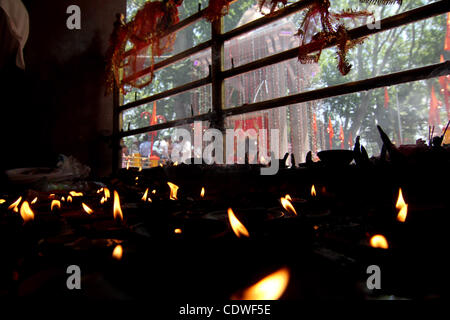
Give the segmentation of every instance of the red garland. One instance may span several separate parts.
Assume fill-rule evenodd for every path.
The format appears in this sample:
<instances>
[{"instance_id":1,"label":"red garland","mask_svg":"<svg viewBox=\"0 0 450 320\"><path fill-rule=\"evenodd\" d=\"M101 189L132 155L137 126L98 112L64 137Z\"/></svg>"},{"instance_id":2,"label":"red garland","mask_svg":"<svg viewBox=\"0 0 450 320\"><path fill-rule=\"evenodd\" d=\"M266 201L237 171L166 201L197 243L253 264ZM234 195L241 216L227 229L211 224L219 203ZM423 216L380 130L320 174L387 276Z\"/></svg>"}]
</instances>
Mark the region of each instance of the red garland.
<instances>
[{"instance_id":1,"label":"red garland","mask_svg":"<svg viewBox=\"0 0 450 320\"><path fill-rule=\"evenodd\" d=\"M351 10L346 10L340 13L335 13L329 12L330 3L329 0L318 0L309 7L301 24L298 34L301 39L301 45L299 48L298 58L301 63L317 63L323 49L332 43L336 43L338 63L338 68L342 75L346 75L350 71L351 67L346 58L347 51L358 44L362 43L364 39L350 40L346 29L341 20L345 18L350 18L354 19L360 17L374 16L371 12L363 11L355 12ZM311 23L315 18L319 18L322 30L312 36ZM306 42L308 36L311 36L310 42ZM310 53L318 51L318 53L312 54Z\"/></svg>"},{"instance_id":2,"label":"red garland","mask_svg":"<svg viewBox=\"0 0 450 320\"><path fill-rule=\"evenodd\" d=\"M263 0L259 0L259 9L262 14L263 12L263 8L264 6L269 4L269 1L271 6L270 13L273 13L277 7L279 3L281 3L285 6L287 4L287 0Z\"/></svg>"},{"instance_id":3,"label":"red garland","mask_svg":"<svg viewBox=\"0 0 450 320\"><path fill-rule=\"evenodd\" d=\"M228 14L230 4L235 0L210 0L209 3L208 7L206 8L203 17L212 22Z\"/></svg>"},{"instance_id":4,"label":"red garland","mask_svg":"<svg viewBox=\"0 0 450 320\"><path fill-rule=\"evenodd\" d=\"M147 2L136 14L132 21L127 24L122 23L115 25L115 29L110 40L110 46L107 52L108 66L109 75L108 82L109 89L111 89L114 81L123 92L125 84L140 88L149 84L153 79L153 70L151 70L150 79L144 83L137 84L135 80L124 81L120 82L120 68L126 66L132 70L127 75L133 75L137 70L137 57L140 50L148 46L151 48L151 63L152 69L154 64L154 58L172 50L173 45L176 39L175 32L165 36L165 33L171 26L179 22L178 9L183 0L165 0L159 1ZM130 54L125 55L125 46L128 40L134 45ZM129 61L124 63L125 57Z\"/></svg>"}]
</instances>

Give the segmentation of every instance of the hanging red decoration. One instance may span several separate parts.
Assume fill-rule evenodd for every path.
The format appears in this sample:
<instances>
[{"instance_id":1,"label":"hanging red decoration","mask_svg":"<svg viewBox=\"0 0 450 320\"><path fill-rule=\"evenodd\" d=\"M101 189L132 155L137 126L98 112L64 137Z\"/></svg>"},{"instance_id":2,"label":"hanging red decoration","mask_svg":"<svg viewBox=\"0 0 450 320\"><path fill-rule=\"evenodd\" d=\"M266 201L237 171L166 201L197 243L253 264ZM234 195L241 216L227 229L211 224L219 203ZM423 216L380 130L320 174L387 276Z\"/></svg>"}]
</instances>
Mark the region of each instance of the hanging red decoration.
<instances>
[{"instance_id":1,"label":"hanging red decoration","mask_svg":"<svg viewBox=\"0 0 450 320\"><path fill-rule=\"evenodd\" d=\"M448 119L450 119L450 105L449 98L450 92L449 94L448 86L450 85L450 81L448 77L446 76L440 76L439 79L439 83L441 87L441 92L443 93L444 97L444 101L446 108ZM443 55L440 56L440 61L441 63L445 61L443 57Z\"/></svg>"},{"instance_id":2,"label":"hanging red decoration","mask_svg":"<svg viewBox=\"0 0 450 320\"><path fill-rule=\"evenodd\" d=\"M274 12L276 8L277 8L279 3L283 4L284 6L287 4L287 0L258 0L259 2L259 9L262 14L263 10L264 5L265 6L269 6L270 4L270 13Z\"/></svg>"},{"instance_id":3,"label":"hanging red decoration","mask_svg":"<svg viewBox=\"0 0 450 320\"><path fill-rule=\"evenodd\" d=\"M389 96L386 86L384 89L384 108L386 109L388 108L389 100Z\"/></svg>"},{"instance_id":4,"label":"hanging red decoration","mask_svg":"<svg viewBox=\"0 0 450 320\"><path fill-rule=\"evenodd\" d=\"M176 33L165 34L170 27L179 22L178 9L183 0L164 0L160 1L147 2L136 14L132 21L126 24L122 23L116 27L111 37L110 46L107 53L108 65L108 69L110 76L109 85L112 84L111 78L123 92L125 85L130 85L134 87L141 88L149 84L153 79L153 70L152 68L146 80L138 82L139 77L135 76L137 72L141 70L145 63L147 54L150 56L150 65L153 68L155 56L159 56L167 52L171 51L176 38ZM131 50L124 52L127 41L130 41L133 46ZM119 79L120 68L124 67L123 81ZM144 55L144 60L139 56Z\"/></svg>"},{"instance_id":5,"label":"hanging red decoration","mask_svg":"<svg viewBox=\"0 0 450 320\"><path fill-rule=\"evenodd\" d=\"M331 150L333 145L332 141L333 137L334 137L334 133L333 126L331 121L331 117L329 117L329 121L327 130L329 135L329 146Z\"/></svg>"},{"instance_id":6,"label":"hanging red decoration","mask_svg":"<svg viewBox=\"0 0 450 320\"><path fill-rule=\"evenodd\" d=\"M230 4L236 0L210 0L208 6L205 10L203 17L212 22L228 14Z\"/></svg>"},{"instance_id":7,"label":"hanging red decoration","mask_svg":"<svg viewBox=\"0 0 450 320\"><path fill-rule=\"evenodd\" d=\"M446 36L444 46L444 50L449 51L450 51L450 12L448 12L447 15L447 23Z\"/></svg>"},{"instance_id":8,"label":"hanging red decoration","mask_svg":"<svg viewBox=\"0 0 450 320\"><path fill-rule=\"evenodd\" d=\"M341 149L345 149L345 148L344 144L345 140L344 130L341 123L340 127L340 131L339 138L341 142Z\"/></svg>"},{"instance_id":9,"label":"hanging red decoration","mask_svg":"<svg viewBox=\"0 0 450 320\"><path fill-rule=\"evenodd\" d=\"M339 13L333 13L329 11L330 4L329 0L316 0L309 8L300 26L298 33L301 39L301 43L298 54L298 58L301 63L317 63L323 49L330 45L335 44L337 49L338 68L342 75L346 75L350 71L351 67L346 58L347 52L356 45L362 43L364 39L360 39L353 40L349 38L347 30L342 21L344 19L349 18L353 19L363 17L373 16L373 13L366 11L360 11L356 12L350 9ZM321 31L313 34L312 25L317 18L320 22Z\"/></svg>"}]
</instances>

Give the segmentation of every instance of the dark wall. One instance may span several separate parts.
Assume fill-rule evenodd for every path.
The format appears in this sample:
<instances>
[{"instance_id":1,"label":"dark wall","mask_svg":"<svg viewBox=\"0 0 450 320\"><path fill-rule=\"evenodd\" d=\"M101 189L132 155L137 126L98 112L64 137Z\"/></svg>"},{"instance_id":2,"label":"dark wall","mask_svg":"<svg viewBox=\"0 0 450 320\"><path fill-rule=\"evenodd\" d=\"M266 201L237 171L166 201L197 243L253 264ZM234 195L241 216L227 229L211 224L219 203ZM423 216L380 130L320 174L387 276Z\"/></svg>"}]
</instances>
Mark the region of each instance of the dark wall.
<instances>
[{"instance_id":1,"label":"dark wall","mask_svg":"<svg viewBox=\"0 0 450 320\"><path fill-rule=\"evenodd\" d=\"M48 166L54 165L57 154L73 155L81 162L90 166L94 175L107 175L111 170L111 141L105 137L112 134L112 95L105 96L105 65L104 58L116 13L121 12L125 13L126 0L24 0L30 16L30 34L25 50L26 71L22 71L12 66L0 71L0 102L2 115L0 129L2 145L2 151L0 163L2 169L19 167ZM69 16L66 12L68 5L77 4L81 9L81 30L69 30L66 26L66 21Z\"/></svg>"}]
</instances>

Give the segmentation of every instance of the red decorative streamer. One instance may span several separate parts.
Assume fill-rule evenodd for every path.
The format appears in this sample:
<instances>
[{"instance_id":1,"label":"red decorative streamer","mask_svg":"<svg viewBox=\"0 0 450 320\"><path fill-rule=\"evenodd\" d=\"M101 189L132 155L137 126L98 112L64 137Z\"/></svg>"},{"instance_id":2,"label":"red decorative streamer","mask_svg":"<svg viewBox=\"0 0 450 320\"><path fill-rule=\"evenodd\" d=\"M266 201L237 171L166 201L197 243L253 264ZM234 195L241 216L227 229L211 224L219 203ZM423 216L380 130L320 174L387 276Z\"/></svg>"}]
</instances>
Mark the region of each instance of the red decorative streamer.
<instances>
[{"instance_id":1,"label":"red decorative streamer","mask_svg":"<svg viewBox=\"0 0 450 320\"><path fill-rule=\"evenodd\" d=\"M389 96L386 86L384 89L384 108L386 109L388 108L389 100Z\"/></svg>"},{"instance_id":2,"label":"red decorative streamer","mask_svg":"<svg viewBox=\"0 0 450 320\"><path fill-rule=\"evenodd\" d=\"M439 79L439 83L441 87L441 92L443 93L444 97L444 101L446 108L448 119L450 119L450 111L449 92L448 87L450 84L450 78L447 76L440 76ZM441 63L445 61L444 60L443 55L440 56L440 61Z\"/></svg>"},{"instance_id":3,"label":"red decorative streamer","mask_svg":"<svg viewBox=\"0 0 450 320\"><path fill-rule=\"evenodd\" d=\"M344 143L345 139L344 130L342 126L342 123L340 126L340 131L339 138L341 142L341 149L345 149Z\"/></svg>"},{"instance_id":4,"label":"red decorative streamer","mask_svg":"<svg viewBox=\"0 0 450 320\"><path fill-rule=\"evenodd\" d=\"M334 132L333 127L330 116L329 119L329 121L327 131L329 135L329 146L331 150L333 145L332 143L332 139L334 136Z\"/></svg>"},{"instance_id":5,"label":"red decorative streamer","mask_svg":"<svg viewBox=\"0 0 450 320\"><path fill-rule=\"evenodd\" d=\"M132 21L126 24L123 23L123 17L121 24L117 25L110 39L110 46L107 53L109 77L108 81L109 89L111 89L114 82L124 92L124 85L130 85L134 87L141 88L149 84L153 79L153 69L151 71L149 79L140 82L133 76L142 69L145 60L138 56L144 54L150 53L150 61L152 68L154 64L154 57L162 54L171 51L176 38L176 34L172 33L168 35L164 35L168 28L179 22L178 9L183 0L165 0L159 1L147 2L136 14ZM127 54L123 51L128 40L133 44L133 47ZM123 80L120 82L120 68L124 68Z\"/></svg>"},{"instance_id":6,"label":"red decorative streamer","mask_svg":"<svg viewBox=\"0 0 450 320\"><path fill-rule=\"evenodd\" d=\"M298 58L301 63L317 63L324 48L331 44L335 44L337 48L338 68L342 75L346 75L350 71L351 67L346 58L347 51L363 41L364 39L351 40L348 35L347 29L343 24L342 20L347 18L356 19L354 18L373 16L373 13L362 11L356 12L350 9L339 13L333 13L329 11L330 4L329 0L316 0L309 8L301 24L298 34L301 39L301 45L299 48ZM320 21L321 30L313 35L312 23L317 17ZM318 51L315 55L311 53ZM306 39L311 38L309 42Z\"/></svg>"},{"instance_id":7,"label":"red decorative streamer","mask_svg":"<svg viewBox=\"0 0 450 320\"><path fill-rule=\"evenodd\" d=\"M450 51L450 12L448 12L447 15L447 25L446 36L444 46L444 50L449 51Z\"/></svg>"},{"instance_id":8,"label":"red decorative streamer","mask_svg":"<svg viewBox=\"0 0 450 320\"><path fill-rule=\"evenodd\" d=\"M210 0L209 3L208 7L206 8L203 17L212 22L228 14L230 4L236 0Z\"/></svg>"}]
</instances>

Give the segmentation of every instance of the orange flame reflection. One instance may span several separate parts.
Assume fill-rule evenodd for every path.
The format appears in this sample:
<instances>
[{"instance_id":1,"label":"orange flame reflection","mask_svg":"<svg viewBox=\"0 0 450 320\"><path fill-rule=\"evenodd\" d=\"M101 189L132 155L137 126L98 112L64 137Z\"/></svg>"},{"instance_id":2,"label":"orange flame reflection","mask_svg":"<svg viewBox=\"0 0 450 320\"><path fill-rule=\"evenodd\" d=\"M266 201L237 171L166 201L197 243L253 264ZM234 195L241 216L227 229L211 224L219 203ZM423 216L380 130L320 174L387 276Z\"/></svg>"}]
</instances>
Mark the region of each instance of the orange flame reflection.
<instances>
[{"instance_id":1,"label":"orange flame reflection","mask_svg":"<svg viewBox=\"0 0 450 320\"><path fill-rule=\"evenodd\" d=\"M370 244L373 248L377 248L388 249L389 247L388 243L386 239L383 235L374 235L370 240Z\"/></svg>"},{"instance_id":2,"label":"orange flame reflection","mask_svg":"<svg viewBox=\"0 0 450 320\"><path fill-rule=\"evenodd\" d=\"M123 255L123 249L121 245L119 244L120 245L116 245L113 251L112 256L113 258L117 260L121 260L121 259Z\"/></svg>"},{"instance_id":3,"label":"orange flame reflection","mask_svg":"<svg viewBox=\"0 0 450 320\"><path fill-rule=\"evenodd\" d=\"M228 216L230 224L234 232L239 239L241 236L248 237L250 236L249 233L243 224L238 220L233 211L230 207L228 210Z\"/></svg>"},{"instance_id":4,"label":"orange flame reflection","mask_svg":"<svg viewBox=\"0 0 450 320\"><path fill-rule=\"evenodd\" d=\"M205 189L206 188L202 187L200 195L202 199L203 197L204 199L205 193Z\"/></svg>"},{"instance_id":5,"label":"orange flame reflection","mask_svg":"<svg viewBox=\"0 0 450 320\"><path fill-rule=\"evenodd\" d=\"M311 196L316 196L317 194L315 188L314 184L313 186L312 184L311 191Z\"/></svg>"},{"instance_id":6,"label":"orange flame reflection","mask_svg":"<svg viewBox=\"0 0 450 320\"><path fill-rule=\"evenodd\" d=\"M85 212L90 215L94 212L91 208L86 205L87 204L82 203L82 206Z\"/></svg>"},{"instance_id":7,"label":"orange flame reflection","mask_svg":"<svg viewBox=\"0 0 450 320\"><path fill-rule=\"evenodd\" d=\"M15 212L19 212L18 207L22 199L21 195L15 202L11 204L11 205L7 208L11 210L11 209Z\"/></svg>"},{"instance_id":8,"label":"orange flame reflection","mask_svg":"<svg viewBox=\"0 0 450 320\"><path fill-rule=\"evenodd\" d=\"M53 211L56 206L59 210L61 207L61 202L58 200L53 200L51 203L51 211Z\"/></svg>"},{"instance_id":9,"label":"orange flame reflection","mask_svg":"<svg viewBox=\"0 0 450 320\"><path fill-rule=\"evenodd\" d=\"M142 198L140 199L143 201L147 201L148 193L148 187L145 191L145 192Z\"/></svg>"},{"instance_id":10,"label":"orange flame reflection","mask_svg":"<svg viewBox=\"0 0 450 320\"><path fill-rule=\"evenodd\" d=\"M123 220L123 215L120 203L120 199L117 191L114 191L114 200L113 211L113 215L115 220L120 219L122 222Z\"/></svg>"},{"instance_id":11,"label":"orange flame reflection","mask_svg":"<svg viewBox=\"0 0 450 320\"><path fill-rule=\"evenodd\" d=\"M282 296L286 289L288 285L290 277L290 273L289 269L285 267L267 276L255 284L248 288L244 290L239 300L278 300ZM234 301L237 297L233 296L232 298Z\"/></svg>"},{"instance_id":12,"label":"orange flame reflection","mask_svg":"<svg viewBox=\"0 0 450 320\"><path fill-rule=\"evenodd\" d=\"M170 182L167 182L168 186L169 184L170 190L170 200L177 200L177 194L179 187L176 185Z\"/></svg>"},{"instance_id":13,"label":"orange flame reflection","mask_svg":"<svg viewBox=\"0 0 450 320\"><path fill-rule=\"evenodd\" d=\"M30 207L28 202L26 201L24 201L21 206L20 211L21 216L25 223L29 221L34 220L34 213Z\"/></svg>"},{"instance_id":14,"label":"orange flame reflection","mask_svg":"<svg viewBox=\"0 0 450 320\"><path fill-rule=\"evenodd\" d=\"M281 197L280 200L282 205L284 209L292 214L297 215L297 213L291 202L286 198L285 197Z\"/></svg>"}]
</instances>

